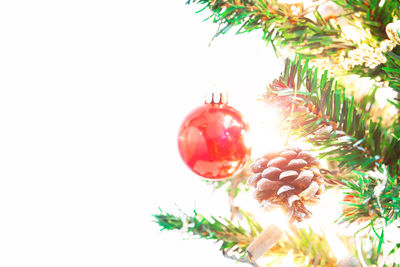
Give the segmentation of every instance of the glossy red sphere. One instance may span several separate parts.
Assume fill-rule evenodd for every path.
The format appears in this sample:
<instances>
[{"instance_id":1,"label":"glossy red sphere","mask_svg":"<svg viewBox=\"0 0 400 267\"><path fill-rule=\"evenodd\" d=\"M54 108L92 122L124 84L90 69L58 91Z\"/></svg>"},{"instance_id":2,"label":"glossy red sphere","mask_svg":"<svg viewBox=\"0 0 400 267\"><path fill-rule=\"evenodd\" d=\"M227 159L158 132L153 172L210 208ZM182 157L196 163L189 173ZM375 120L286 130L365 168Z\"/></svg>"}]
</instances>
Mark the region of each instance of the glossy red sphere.
<instances>
[{"instance_id":1,"label":"glossy red sphere","mask_svg":"<svg viewBox=\"0 0 400 267\"><path fill-rule=\"evenodd\" d=\"M248 125L244 122L241 114L233 108L224 104L204 104L191 112L184 120L179 131L178 142L179 149L181 156L189 168L197 174L203 177L211 179L221 179L231 177L237 173L244 167L250 156L251 150L246 143L246 136L249 129Z\"/></svg>"}]
</instances>

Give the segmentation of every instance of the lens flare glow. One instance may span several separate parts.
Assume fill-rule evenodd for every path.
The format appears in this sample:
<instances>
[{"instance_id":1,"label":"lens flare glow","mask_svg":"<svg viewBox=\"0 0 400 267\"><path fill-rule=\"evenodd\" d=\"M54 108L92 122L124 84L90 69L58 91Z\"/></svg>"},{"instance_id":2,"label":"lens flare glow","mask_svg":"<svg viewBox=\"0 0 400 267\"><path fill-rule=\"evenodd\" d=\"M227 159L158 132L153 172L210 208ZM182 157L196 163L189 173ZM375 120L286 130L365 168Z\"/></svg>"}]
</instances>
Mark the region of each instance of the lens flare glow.
<instances>
[{"instance_id":1,"label":"lens flare glow","mask_svg":"<svg viewBox=\"0 0 400 267\"><path fill-rule=\"evenodd\" d=\"M277 150L283 147L285 142L286 137L280 133L279 129L280 119L278 112L274 109L270 107L263 103L258 103L253 107L249 109L245 115L250 125L250 129L249 138L253 148L252 153L252 157L256 158L261 156L267 152Z\"/></svg>"}]
</instances>

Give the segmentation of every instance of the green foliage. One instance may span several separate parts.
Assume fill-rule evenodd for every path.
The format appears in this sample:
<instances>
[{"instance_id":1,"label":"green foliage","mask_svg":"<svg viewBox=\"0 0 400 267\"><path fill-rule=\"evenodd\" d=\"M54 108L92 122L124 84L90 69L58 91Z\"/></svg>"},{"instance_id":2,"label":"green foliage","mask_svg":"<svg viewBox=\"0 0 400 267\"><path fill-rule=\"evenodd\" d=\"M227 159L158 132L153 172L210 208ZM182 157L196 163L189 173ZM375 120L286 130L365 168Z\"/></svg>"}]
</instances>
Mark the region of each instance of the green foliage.
<instances>
[{"instance_id":1,"label":"green foliage","mask_svg":"<svg viewBox=\"0 0 400 267\"><path fill-rule=\"evenodd\" d=\"M370 28L373 35L380 41L387 38L385 31L385 28L388 23L392 22L395 16L399 14L400 10L400 2L397 0L387 0L383 1L379 0L332 0L337 4L343 7L347 11L351 13L360 13L363 20L363 24Z\"/></svg>"},{"instance_id":2,"label":"green foliage","mask_svg":"<svg viewBox=\"0 0 400 267\"><path fill-rule=\"evenodd\" d=\"M345 182L346 195L344 204L346 205L339 222L347 222L351 223L359 221L370 221L366 227L370 227L378 240L377 254L381 253L381 248L384 241L385 230L384 226L392 223L400 218L400 187L397 175L390 175L385 166L381 166L373 173L365 173L357 172L357 179Z\"/></svg>"},{"instance_id":3,"label":"green foliage","mask_svg":"<svg viewBox=\"0 0 400 267\"><path fill-rule=\"evenodd\" d=\"M388 80L389 82L390 87L391 87L397 91L399 91L398 92L400 96L400 48L399 48L397 49L396 49L392 52L387 52L387 57L388 61L383 68L383 69L387 74L389 78ZM400 109L400 103L398 102L396 103L391 103L394 105L398 108ZM400 101L400 97L395 100Z\"/></svg>"},{"instance_id":4,"label":"green foliage","mask_svg":"<svg viewBox=\"0 0 400 267\"><path fill-rule=\"evenodd\" d=\"M160 214L153 215L153 216L156 220L154 221L161 226L161 230L178 230L182 228L183 226L183 221L181 218L171 215L173 214L167 213L162 213L162 211L160 208Z\"/></svg>"},{"instance_id":5,"label":"green foliage","mask_svg":"<svg viewBox=\"0 0 400 267\"><path fill-rule=\"evenodd\" d=\"M372 69L363 65L358 65L354 66L350 71L349 69L349 73L358 75L361 77L368 77L372 79L373 79L378 77L386 79L387 77L386 73L383 70L384 65L382 64L381 64L376 67Z\"/></svg>"},{"instance_id":6,"label":"green foliage","mask_svg":"<svg viewBox=\"0 0 400 267\"><path fill-rule=\"evenodd\" d=\"M393 127L387 128L381 125L380 120L373 121L367 108L373 103L374 97L366 98L363 103L356 103L354 97L346 93L345 88L339 88L334 80L328 76L326 71L320 76L317 69L308 67L308 62L302 63L301 58L297 57L294 61L287 60L285 70L279 79L274 81L268 88L268 92L265 96L265 101L278 107L285 116L290 116L289 120L282 118L282 122L289 121L284 127L293 135L299 137L305 137L321 151L320 156L339 162L339 167L346 167L350 169L360 168L365 170L373 169L380 161L391 167L394 172L398 169L397 160L400 156L399 139L395 138L400 129ZM294 108L292 113L292 104Z\"/></svg>"},{"instance_id":7,"label":"green foliage","mask_svg":"<svg viewBox=\"0 0 400 267\"><path fill-rule=\"evenodd\" d=\"M383 127L379 121L375 122L370 117L368 107L372 105L374 100L373 93L365 98L361 103L356 103L354 97L346 94L345 88L339 88L333 79L328 78L327 71L320 75L317 69L308 67L308 62L302 64L301 58L297 57L294 61L287 60L283 74L267 88L269 92L263 97L266 102L275 105L283 116L282 120L283 128L292 135L299 137L304 137L318 149L321 157L326 157L331 160L337 162L339 168L344 168L352 170L360 170L358 178L355 182L351 180L352 175L347 175L346 187L352 189L350 194L359 200L353 207L350 212L345 213L344 221L353 222L366 217L371 219L370 226L374 229L376 219L384 219L386 223L390 223L399 218L400 202L400 188L397 181L400 167L400 128L397 121L390 127ZM376 170L382 163L386 165L388 181L379 199L374 195L379 181L365 174L367 170Z\"/></svg>"},{"instance_id":8,"label":"green foliage","mask_svg":"<svg viewBox=\"0 0 400 267\"><path fill-rule=\"evenodd\" d=\"M341 220L343 222L354 222L362 218L367 218L370 222L370 226L374 225L375 220L382 219L387 223L391 223L400 218L400 186L396 175L386 174L381 167L380 169L380 173L387 177L387 181L380 180L366 173L356 172L357 176L353 181L345 181L346 185L344 190L345 190L348 197L344 203L347 207L343 213ZM379 186L382 186L382 191L378 193Z\"/></svg>"},{"instance_id":9,"label":"green foliage","mask_svg":"<svg viewBox=\"0 0 400 267\"><path fill-rule=\"evenodd\" d=\"M207 8L212 12L211 19L216 23L220 23L220 28L216 35L223 34L227 32L234 27L238 27L237 33L249 32L256 29L260 29L264 31L264 38L267 42L271 42L274 47L276 45L281 46L290 45L296 49L297 53L307 56L314 57L334 54L338 51L354 48L354 45L350 42L341 38L341 30L337 26L333 25L322 17L318 12L314 11L315 21L306 17L306 11L293 16L290 5L270 0L190 0L186 3L196 3L204 6L203 10Z\"/></svg>"},{"instance_id":10,"label":"green foliage","mask_svg":"<svg viewBox=\"0 0 400 267\"><path fill-rule=\"evenodd\" d=\"M160 209L160 213L153 215L156 223L157 223L161 226L161 230L178 230L186 226L185 231L195 237L220 241L222 241L220 249L223 253L230 253L234 252L239 254L243 257L245 256L247 247L253 239L261 230L260 225L251 219L248 215L243 213L247 223L248 230L239 225L235 225L229 220L225 218L220 218L212 217L208 218L194 211L193 217L186 214L178 216L168 213L163 213Z\"/></svg>"},{"instance_id":11,"label":"green foliage","mask_svg":"<svg viewBox=\"0 0 400 267\"><path fill-rule=\"evenodd\" d=\"M246 226L246 229L239 224L235 225L226 218L220 218L212 217L208 219L204 216L194 211L193 217L186 214L176 215L160 211L160 214L154 214L155 222L161 226L161 230L178 230L185 229L188 235L195 237L214 240L222 242L220 249L225 256L236 260L245 261L246 253L246 249L255 237L262 231L262 227L248 214L243 211L240 212L242 218L241 222ZM272 249L268 253L268 257L275 259L271 266L275 266L274 264L285 257L290 249L293 253L295 262L302 264L306 259L315 266L328 266L324 264L334 265L336 260L330 251L329 246L324 236L316 233L311 228L303 229L298 229L292 226ZM236 258L226 255L233 252L237 253L242 257Z\"/></svg>"},{"instance_id":12,"label":"green foliage","mask_svg":"<svg viewBox=\"0 0 400 267\"><path fill-rule=\"evenodd\" d=\"M274 47L290 46L300 55L304 58L318 58L339 55L340 52L347 52L357 47L354 43L343 38L340 26L334 24L328 19L323 18L316 8L305 10L299 9L298 13L293 13L290 4L278 2L274 0L188 0L187 4L194 3L203 6L199 12L207 9L211 11L211 15L207 18L220 25L216 35L224 34L233 28L237 28L237 33L244 33L259 29L264 32L264 39ZM387 39L385 28L388 23L392 22L394 18L400 11L400 0L332 0L337 4L345 9L345 13L338 17L347 18L351 24L354 20L360 19L365 27L371 30L372 38L378 42ZM373 78L380 76L386 79L386 75L382 68L382 64L372 69L365 66L357 65L347 72ZM309 19L311 14L314 19Z\"/></svg>"},{"instance_id":13,"label":"green foliage","mask_svg":"<svg viewBox=\"0 0 400 267\"><path fill-rule=\"evenodd\" d=\"M385 157L388 158L392 157L394 160L399 159L400 149L400 47L398 47L391 52L388 52L387 55L388 61L383 69L387 74L389 78L389 86L398 92L397 95L398 97L393 101L389 100L390 103L396 107L399 111L393 122L391 136L391 143L389 147L385 152ZM397 174L400 170L400 167L399 167L392 172Z\"/></svg>"},{"instance_id":14,"label":"green foliage","mask_svg":"<svg viewBox=\"0 0 400 267\"><path fill-rule=\"evenodd\" d=\"M383 127L380 121L376 122L371 119L368 109L373 103L373 95L366 97L362 103L356 103L353 96L346 94L345 88L339 88L333 79L329 79L326 72L319 76L317 69L309 68L307 62L303 65L299 57L293 61L287 60L283 74L268 87L268 92L265 96L265 101L273 104L281 109L281 114L286 114L282 121L290 121L284 127L290 134L300 137L305 137L320 150L320 156L338 162L338 168L358 169L364 172L359 172L359 178L356 182L346 181L346 187L351 188L351 195L359 200L355 203L346 203L353 208L346 211L342 221L354 222L363 218L371 219L369 226L374 230L376 219L384 219L388 224L399 218L400 201L399 194L400 190L397 180L399 170L400 148L400 129L397 123L388 128ZM388 165L388 181L378 201L374 194L378 181L366 175L365 171L375 169L382 162ZM382 233L377 235L383 243Z\"/></svg>"}]
</instances>

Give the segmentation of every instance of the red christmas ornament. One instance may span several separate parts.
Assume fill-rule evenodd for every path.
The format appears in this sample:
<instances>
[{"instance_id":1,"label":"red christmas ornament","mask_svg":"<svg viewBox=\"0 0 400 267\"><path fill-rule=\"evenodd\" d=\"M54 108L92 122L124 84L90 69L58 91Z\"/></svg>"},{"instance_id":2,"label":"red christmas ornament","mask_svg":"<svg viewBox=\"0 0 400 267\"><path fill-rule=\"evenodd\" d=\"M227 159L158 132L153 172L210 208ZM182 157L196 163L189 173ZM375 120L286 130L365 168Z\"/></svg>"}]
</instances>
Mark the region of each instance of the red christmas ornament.
<instances>
[{"instance_id":1,"label":"red christmas ornament","mask_svg":"<svg viewBox=\"0 0 400 267\"><path fill-rule=\"evenodd\" d=\"M190 169L197 174L203 177L211 179L221 179L231 177L239 172L245 165L249 159L251 150L246 143L246 137L249 127L243 120L242 115L235 109L221 102L216 104L213 99L211 103L206 103L190 112L183 122L179 131L178 142L179 150L182 158Z\"/></svg>"}]
</instances>

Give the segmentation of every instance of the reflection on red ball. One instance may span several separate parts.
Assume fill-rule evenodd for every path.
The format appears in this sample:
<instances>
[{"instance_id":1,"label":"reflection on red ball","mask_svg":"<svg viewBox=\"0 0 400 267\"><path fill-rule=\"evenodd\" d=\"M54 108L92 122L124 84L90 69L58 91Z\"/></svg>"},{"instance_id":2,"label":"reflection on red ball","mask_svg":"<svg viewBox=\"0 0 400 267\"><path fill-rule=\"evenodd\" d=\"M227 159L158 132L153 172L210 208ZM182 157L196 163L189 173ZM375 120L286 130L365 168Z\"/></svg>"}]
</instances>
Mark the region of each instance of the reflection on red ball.
<instances>
[{"instance_id":1,"label":"reflection on red ball","mask_svg":"<svg viewBox=\"0 0 400 267\"><path fill-rule=\"evenodd\" d=\"M184 120L179 131L178 142L179 150L182 158L190 169L197 174L203 177L211 179L219 179L231 177L241 171L249 159L251 150L246 142L246 137L249 127L243 120L242 116L238 111L231 107L224 104L216 103L205 104L193 110Z\"/></svg>"}]
</instances>

